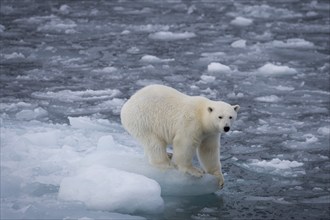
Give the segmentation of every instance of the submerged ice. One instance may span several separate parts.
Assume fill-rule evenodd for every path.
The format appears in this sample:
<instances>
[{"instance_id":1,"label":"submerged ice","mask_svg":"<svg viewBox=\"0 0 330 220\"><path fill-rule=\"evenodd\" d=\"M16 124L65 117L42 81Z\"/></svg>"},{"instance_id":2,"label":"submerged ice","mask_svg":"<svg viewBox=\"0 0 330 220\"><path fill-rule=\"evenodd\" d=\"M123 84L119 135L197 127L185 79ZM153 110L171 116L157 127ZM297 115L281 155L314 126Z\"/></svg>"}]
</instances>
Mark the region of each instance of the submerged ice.
<instances>
[{"instance_id":1,"label":"submerged ice","mask_svg":"<svg viewBox=\"0 0 330 220\"><path fill-rule=\"evenodd\" d=\"M6 1L1 2L0 41L1 93L0 97L1 151L1 219L219 219L305 218L316 219L329 217L329 138L330 134L329 103L330 92L329 83L329 2L323 0L267 2L256 1L164 1L156 3L151 1L128 2L122 1L95 2L47 1ZM159 170L149 165L139 144L125 132L120 123L119 115L122 104L138 89L152 83L166 84L190 95L199 95L241 106L237 122L231 131L222 137L221 157L225 179L225 189L218 190L215 178L209 174L198 179L174 170Z\"/></svg>"}]
</instances>

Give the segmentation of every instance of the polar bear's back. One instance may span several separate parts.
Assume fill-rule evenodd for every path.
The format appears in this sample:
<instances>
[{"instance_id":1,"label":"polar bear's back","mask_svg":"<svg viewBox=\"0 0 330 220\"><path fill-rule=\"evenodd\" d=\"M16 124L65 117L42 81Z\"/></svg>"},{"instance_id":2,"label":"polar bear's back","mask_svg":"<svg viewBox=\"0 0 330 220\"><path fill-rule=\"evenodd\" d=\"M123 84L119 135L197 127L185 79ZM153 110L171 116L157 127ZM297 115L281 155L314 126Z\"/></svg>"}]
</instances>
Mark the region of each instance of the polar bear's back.
<instances>
[{"instance_id":1,"label":"polar bear's back","mask_svg":"<svg viewBox=\"0 0 330 220\"><path fill-rule=\"evenodd\" d=\"M121 116L122 124L129 133L137 138L153 133L162 138L165 142L170 143L175 135L175 129L178 127L176 123L180 123L180 119L184 111L179 107L188 106L184 103L188 103L190 97L170 87L159 85L151 85L146 87L145 87L135 93L123 106L121 112Z\"/></svg>"}]
</instances>

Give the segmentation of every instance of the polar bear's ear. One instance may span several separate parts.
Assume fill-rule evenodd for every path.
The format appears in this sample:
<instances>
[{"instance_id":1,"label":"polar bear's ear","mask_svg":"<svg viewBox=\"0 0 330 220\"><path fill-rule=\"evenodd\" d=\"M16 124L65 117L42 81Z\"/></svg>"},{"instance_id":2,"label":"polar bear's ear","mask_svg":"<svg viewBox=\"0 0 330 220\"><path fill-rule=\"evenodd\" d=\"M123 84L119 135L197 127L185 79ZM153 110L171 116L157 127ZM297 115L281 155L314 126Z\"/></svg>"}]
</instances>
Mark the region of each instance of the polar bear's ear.
<instances>
[{"instance_id":1,"label":"polar bear's ear","mask_svg":"<svg viewBox=\"0 0 330 220\"><path fill-rule=\"evenodd\" d=\"M233 107L236 112L239 112L237 111L241 108L240 107L239 105L234 105Z\"/></svg>"},{"instance_id":2,"label":"polar bear's ear","mask_svg":"<svg viewBox=\"0 0 330 220\"><path fill-rule=\"evenodd\" d=\"M213 108L212 107L208 107L208 111L210 114L213 110Z\"/></svg>"}]
</instances>

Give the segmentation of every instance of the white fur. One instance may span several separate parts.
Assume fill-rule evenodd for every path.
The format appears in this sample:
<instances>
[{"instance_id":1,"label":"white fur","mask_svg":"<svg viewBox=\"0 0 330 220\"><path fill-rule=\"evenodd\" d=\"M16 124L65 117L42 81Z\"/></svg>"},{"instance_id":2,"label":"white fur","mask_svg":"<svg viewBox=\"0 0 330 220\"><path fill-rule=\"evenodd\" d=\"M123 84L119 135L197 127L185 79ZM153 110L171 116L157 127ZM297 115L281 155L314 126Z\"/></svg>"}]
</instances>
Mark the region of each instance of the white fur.
<instances>
[{"instance_id":1,"label":"white fur","mask_svg":"<svg viewBox=\"0 0 330 220\"><path fill-rule=\"evenodd\" d=\"M160 85L150 85L136 92L123 106L121 112L121 120L125 129L142 144L150 163L155 166L162 168L169 168L175 166L181 171L186 172L192 175L199 177L203 176L203 171L197 168L192 165L192 159L197 151L199 160L205 172L209 173L218 177L221 188L225 182L221 171L220 154L220 134L224 132L224 127L231 127L232 123L236 119L239 106L232 106L224 102L218 101L212 101L206 98L198 96L188 96L172 88ZM166 146L173 144L173 157L171 161L166 151Z\"/></svg>"}]
</instances>

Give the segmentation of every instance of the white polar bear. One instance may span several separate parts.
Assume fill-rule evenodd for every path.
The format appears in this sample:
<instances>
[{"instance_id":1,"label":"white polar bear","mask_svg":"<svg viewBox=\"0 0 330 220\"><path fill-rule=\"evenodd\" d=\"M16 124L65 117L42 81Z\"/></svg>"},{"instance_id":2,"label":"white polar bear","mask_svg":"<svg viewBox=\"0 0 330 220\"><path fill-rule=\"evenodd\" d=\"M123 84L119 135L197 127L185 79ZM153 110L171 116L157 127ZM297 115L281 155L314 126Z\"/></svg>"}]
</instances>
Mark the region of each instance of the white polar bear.
<instances>
[{"instance_id":1,"label":"white polar bear","mask_svg":"<svg viewBox=\"0 0 330 220\"><path fill-rule=\"evenodd\" d=\"M135 93L123 106L121 110L121 121L125 129L144 146L145 153L148 157L150 164L162 168L169 168L175 166L181 171L199 177L203 176L203 171L197 168L192 165L192 159L197 151L199 160L205 172L216 176L219 180L220 187L223 187L224 182L223 175L221 171L220 154L220 134L224 132L228 132L237 116L239 105L233 106L227 103L219 101L212 101L206 98L198 96L188 96L170 87L159 85L151 85L143 88ZM172 163L166 151L166 146L173 144L173 152Z\"/></svg>"}]
</instances>

